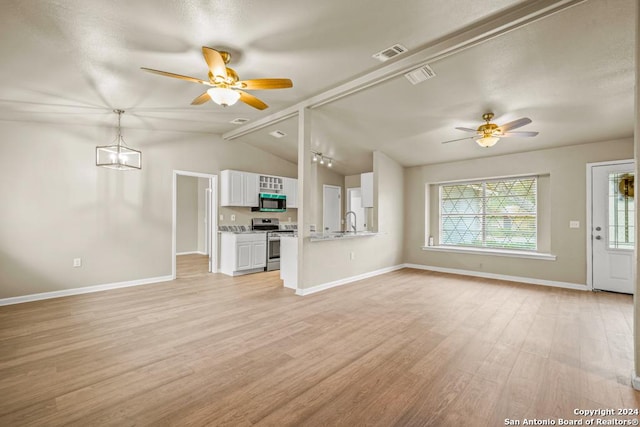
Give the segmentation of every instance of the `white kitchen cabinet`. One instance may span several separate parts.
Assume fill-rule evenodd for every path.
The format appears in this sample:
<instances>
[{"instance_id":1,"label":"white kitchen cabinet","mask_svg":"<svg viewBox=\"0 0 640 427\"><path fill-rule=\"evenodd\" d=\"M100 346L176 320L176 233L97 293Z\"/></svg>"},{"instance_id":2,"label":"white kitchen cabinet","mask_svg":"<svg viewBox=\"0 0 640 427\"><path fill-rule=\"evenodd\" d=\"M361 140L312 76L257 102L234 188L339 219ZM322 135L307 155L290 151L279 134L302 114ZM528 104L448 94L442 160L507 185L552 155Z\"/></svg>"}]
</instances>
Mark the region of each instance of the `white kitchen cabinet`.
<instances>
[{"instance_id":1,"label":"white kitchen cabinet","mask_svg":"<svg viewBox=\"0 0 640 427\"><path fill-rule=\"evenodd\" d=\"M368 173L361 173L361 183L362 205L363 208L370 208L374 206L373 171Z\"/></svg>"},{"instance_id":2,"label":"white kitchen cabinet","mask_svg":"<svg viewBox=\"0 0 640 427\"><path fill-rule=\"evenodd\" d=\"M283 193L287 196L286 205L287 209L294 208L298 208L297 202L297 198L298 180L294 178L286 178L285 176L283 184Z\"/></svg>"},{"instance_id":3,"label":"white kitchen cabinet","mask_svg":"<svg viewBox=\"0 0 640 427\"><path fill-rule=\"evenodd\" d=\"M224 274L234 276L264 271L267 263L266 256L267 248L266 233L248 233L238 234L230 232L221 232L220 267L220 271Z\"/></svg>"},{"instance_id":4,"label":"white kitchen cabinet","mask_svg":"<svg viewBox=\"0 0 640 427\"><path fill-rule=\"evenodd\" d=\"M244 172L244 196L243 200L244 202L243 206L255 207L259 206L259 175L254 173Z\"/></svg>"},{"instance_id":5,"label":"white kitchen cabinet","mask_svg":"<svg viewBox=\"0 0 640 427\"><path fill-rule=\"evenodd\" d=\"M233 206L256 207L259 203L258 199L259 175L253 173L230 170L223 170L221 173L221 187L220 206Z\"/></svg>"}]
</instances>

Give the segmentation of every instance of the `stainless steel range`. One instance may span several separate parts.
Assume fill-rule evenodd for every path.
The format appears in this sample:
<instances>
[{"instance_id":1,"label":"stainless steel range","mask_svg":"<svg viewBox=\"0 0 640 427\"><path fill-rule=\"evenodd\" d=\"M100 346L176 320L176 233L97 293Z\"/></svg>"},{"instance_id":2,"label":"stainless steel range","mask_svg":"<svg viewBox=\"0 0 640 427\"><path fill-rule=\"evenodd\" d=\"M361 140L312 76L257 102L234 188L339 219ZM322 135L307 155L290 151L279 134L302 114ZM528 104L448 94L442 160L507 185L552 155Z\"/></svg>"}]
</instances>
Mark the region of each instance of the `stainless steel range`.
<instances>
[{"instance_id":1,"label":"stainless steel range","mask_svg":"<svg viewBox=\"0 0 640 427\"><path fill-rule=\"evenodd\" d=\"M287 233L293 233L296 228L290 227L284 229L280 227L279 220L276 218L253 218L251 223L252 230L257 231L267 231L267 265L265 271L280 270L280 234Z\"/></svg>"}]
</instances>

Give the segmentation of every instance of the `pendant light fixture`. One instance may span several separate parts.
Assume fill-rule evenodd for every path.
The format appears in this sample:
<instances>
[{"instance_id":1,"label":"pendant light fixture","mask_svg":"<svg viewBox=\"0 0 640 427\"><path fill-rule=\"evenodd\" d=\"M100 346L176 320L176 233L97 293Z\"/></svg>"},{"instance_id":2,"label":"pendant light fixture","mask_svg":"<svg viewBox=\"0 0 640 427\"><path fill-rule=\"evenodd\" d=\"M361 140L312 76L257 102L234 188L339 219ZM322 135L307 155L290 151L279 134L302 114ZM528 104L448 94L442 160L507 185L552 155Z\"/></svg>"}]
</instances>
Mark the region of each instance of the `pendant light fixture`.
<instances>
[{"instance_id":1,"label":"pendant light fixture","mask_svg":"<svg viewBox=\"0 0 640 427\"><path fill-rule=\"evenodd\" d=\"M114 113L118 114L118 124L116 140L114 144L105 146L96 146L96 166L104 167L112 169L124 170L141 169L141 151L130 148L126 145L121 133L121 117L125 110L113 110Z\"/></svg>"}]
</instances>

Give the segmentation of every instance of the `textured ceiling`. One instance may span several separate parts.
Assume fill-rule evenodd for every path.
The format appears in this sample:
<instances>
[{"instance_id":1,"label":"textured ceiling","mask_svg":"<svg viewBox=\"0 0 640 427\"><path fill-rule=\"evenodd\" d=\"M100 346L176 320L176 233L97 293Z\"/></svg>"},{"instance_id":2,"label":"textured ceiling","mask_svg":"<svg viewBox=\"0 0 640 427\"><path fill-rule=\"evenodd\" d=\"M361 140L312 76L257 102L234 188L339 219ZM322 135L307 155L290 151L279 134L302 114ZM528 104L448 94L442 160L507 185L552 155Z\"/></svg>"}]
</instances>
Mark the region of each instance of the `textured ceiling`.
<instances>
[{"instance_id":1,"label":"textured ceiling","mask_svg":"<svg viewBox=\"0 0 640 427\"><path fill-rule=\"evenodd\" d=\"M0 111L3 120L80 123L114 126L113 108L126 109L123 128L160 129L223 134L237 127L228 122L239 116L255 121L383 65L370 55L397 42L403 44L412 52L504 10L522 4L524 0L498 0L478 2L474 0L338 1L269 0L183 1L4 0L0 6L0 26L5 37L0 38ZM406 166L631 136L633 118L634 0L589 0L577 6L431 64L438 76L414 87L402 76L313 110L314 148L336 157L336 170L346 174L370 170L371 151L378 148ZM228 49L233 55L231 65L243 79L266 77L288 77L294 81L294 89L253 92L271 106L262 112L240 104L225 109L212 103L192 107L189 102L203 91L200 85L142 72L141 66L204 78L207 71L199 49L202 45ZM539 138L503 141L491 150L481 150L471 141L442 145L439 141L461 137L454 126L478 126L482 112L493 110L499 122L527 115L534 122L523 130L541 131ZM297 159L295 119L289 119L239 139L293 161ZM265 132L282 127L290 135L276 141Z\"/></svg>"}]
</instances>

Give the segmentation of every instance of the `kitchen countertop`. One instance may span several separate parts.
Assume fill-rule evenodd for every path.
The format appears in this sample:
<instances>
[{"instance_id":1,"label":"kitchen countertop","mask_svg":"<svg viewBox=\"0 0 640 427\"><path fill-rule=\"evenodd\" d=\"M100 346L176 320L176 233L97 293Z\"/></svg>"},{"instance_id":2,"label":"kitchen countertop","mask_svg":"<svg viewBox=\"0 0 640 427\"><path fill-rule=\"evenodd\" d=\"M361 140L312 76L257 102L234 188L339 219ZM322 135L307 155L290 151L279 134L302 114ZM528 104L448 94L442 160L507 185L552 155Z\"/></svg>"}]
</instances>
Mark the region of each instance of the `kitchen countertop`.
<instances>
[{"instance_id":1,"label":"kitchen countertop","mask_svg":"<svg viewBox=\"0 0 640 427\"><path fill-rule=\"evenodd\" d=\"M332 240L338 240L358 238L374 236L381 234L381 233L369 231L360 231L356 232L341 232L319 233L315 233L310 236L310 241L312 242Z\"/></svg>"}]
</instances>

